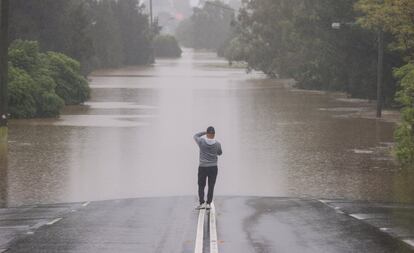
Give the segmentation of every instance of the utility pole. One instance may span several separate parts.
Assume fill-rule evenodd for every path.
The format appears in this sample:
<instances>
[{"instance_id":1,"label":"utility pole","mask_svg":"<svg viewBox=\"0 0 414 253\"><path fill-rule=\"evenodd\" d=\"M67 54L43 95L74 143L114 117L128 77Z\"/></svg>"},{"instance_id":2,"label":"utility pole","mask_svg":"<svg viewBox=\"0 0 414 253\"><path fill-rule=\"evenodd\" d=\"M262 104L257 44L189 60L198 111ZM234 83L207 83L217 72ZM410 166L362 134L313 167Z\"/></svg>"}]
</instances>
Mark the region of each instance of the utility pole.
<instances>
[{"instance_id":1,"label":"utility pole","mask_svg":"<svg viewBox=\"0 0 414 253\"><path fill-rule=\"evenodd\" d=\"M150 60L149 58L150 63L154 63L155 61L155 56L154 39L155 35L154 32L155 32L153 22L154 24L153 17L153 5L152 0L149 0L150 8L150 37L151 41L150 56Z\"/></svg>"},{"instance_id":2,"label":"utility pole","mask_svg":"<svg viewBox=\"0 0 414 253\"><path fill-rule=\"evenodd\" d=\"M150 0L150 27L152 31L153 28L153 9L152 0Z\"/></svg>"},{"instance_id":3,"label":"utility pole","mask_svg":"<svg viewBox=\"0 0 414 253\"><path fill-rule=\"evenodd\" d=\"M7 143L7 139L8 131L7 127L8 109L8 41L9 19L9 0L0 0L0 11L1 15L0 20L0 144Z\"/></svg>"},{"instance_id":4,"label":"utility pole","mask_svg":"<svg viewBox=\"0 0 414 253\"><path fill-rule=\"evenodd\" d=\"M377 118L381 118L382 114L382 100L383 76L383 67L384 47L384 36L383 31L379 28L378 35L378 51L377 80L377 110L376 114Z\"/></svg>"}]
</instances>

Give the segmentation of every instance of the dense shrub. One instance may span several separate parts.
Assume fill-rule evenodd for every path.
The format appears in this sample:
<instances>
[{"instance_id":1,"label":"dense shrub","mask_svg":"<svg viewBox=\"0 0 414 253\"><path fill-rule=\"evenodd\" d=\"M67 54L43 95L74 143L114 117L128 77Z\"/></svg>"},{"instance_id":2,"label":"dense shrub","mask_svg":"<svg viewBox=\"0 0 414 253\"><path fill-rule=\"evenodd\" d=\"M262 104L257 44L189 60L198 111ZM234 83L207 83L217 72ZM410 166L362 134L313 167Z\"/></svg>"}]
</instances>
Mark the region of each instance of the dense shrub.
<instances>
[{"instance_id":1,"label":"dense shrub","mask_svg":"<svg viewBox=\"0 0 414 253\"><path fill-rule=\"evenodd\" d=\"M413 166L414 162L414 109L412 105L414 104L414 100L413 96L414 92L414 64L408 64L404 66L395 70L395 75L400 81L400 85L401 89L397 93L396 100L401 103L404 107L401 112L402 114L402 120L400 124L395 133L395 137L397 144L395 150L397 156L402 165L405 167Z\"/></svg>"},{"instance_id":2,"label":"dense shrub","mask_svg":"<svg viewBox=\"0 0 414 253\"><path fill-rule=\"evenodd\" d=\"M182 51L175 37L170 35L160 35L154 38L154 45L155 55L158 57L181 57Z\"/></svg>"},{"instance_id":3,"label":"dense shrub","mask_svg":"<svg viewBox=\"0 0 414 253\"><path fill-rule=\"evenodd\" d=\"M86 80L80 74L79 63L72 59L62 54L51 52L45 54L39 52L39 46L37 42L33 41L29 41L15 40L9 48L9 111L12 118L52 117L58 116L65 103L72 104L84 102L89 97L89 89Z\"/></svg>"},{"instance_id":4,"label":"dense shrub","mask_svg":"<svg viewBox=\"0 0 414 253\"><path fill-rule=\"evenodd\" d=\"M87 81L84 77L80 75L80 63L63 54L54 52L48 52L47 55L49 62L49 68L51 73L51 77L53 78L57 85L56 89L56 93L63 99L67 105L72 104L77 104L85 102L88 99L90 90Z\"/></svg>"}]
</instances>

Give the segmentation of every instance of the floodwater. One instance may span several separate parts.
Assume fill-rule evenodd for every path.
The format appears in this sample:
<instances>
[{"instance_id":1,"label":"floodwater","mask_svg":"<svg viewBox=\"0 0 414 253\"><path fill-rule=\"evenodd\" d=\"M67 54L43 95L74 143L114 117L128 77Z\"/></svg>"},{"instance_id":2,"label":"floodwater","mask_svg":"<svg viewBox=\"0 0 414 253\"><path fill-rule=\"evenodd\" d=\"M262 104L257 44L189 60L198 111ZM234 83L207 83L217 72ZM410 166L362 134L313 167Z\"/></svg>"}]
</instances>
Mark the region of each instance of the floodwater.
<instances>
[{"instance_id":1,"label":"floodwater","mask_svg":"<svg viewBox=\"0 0 414 253\"><path fill-rule=\"evenodd\" d=\"M198 149L191 136L211 125L216 126L217 138L222 144L224 154L220 159L216 195L290 196L360 200L395 201L412 201L410 191L412 175L400 171L390 155L395 123L354 116L370 112L375 105L362 101L347 100L340 94L296 90L289 87L290 81L270 80L258 73L247 74L243 69L230 68L213 54L186 51L181 59L158 60L154 66L127 68L97 71L90 76L92 92L91 99L85 105L69 107L59 119L15 120L10 122L8 168L1 171L1 195L5 204L11 206L26 204L111 199L137 197L195 195L198 154Z\"/></svg>"}]
</instances>

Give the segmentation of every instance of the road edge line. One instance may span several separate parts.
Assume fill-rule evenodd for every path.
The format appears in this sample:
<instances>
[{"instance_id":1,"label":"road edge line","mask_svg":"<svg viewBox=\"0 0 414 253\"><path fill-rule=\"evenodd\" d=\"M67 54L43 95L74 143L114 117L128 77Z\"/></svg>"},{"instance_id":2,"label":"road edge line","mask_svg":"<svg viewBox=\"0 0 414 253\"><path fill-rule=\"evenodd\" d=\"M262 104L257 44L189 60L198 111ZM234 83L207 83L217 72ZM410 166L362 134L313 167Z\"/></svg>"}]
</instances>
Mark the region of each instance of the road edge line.
<instances>
[{"instance_id":1,"label":"road edge line","mask_svg":"<svg viewBox=\"0 0 414 253\"><path fill-rule=\"evenodd\" d=\"M195 248L194 253L203 253L204 234L204 225L205 209L200 209L199 213L197 229L197 232L195 244Z\"/></svg>"},{"instance_id":2,"label":"road edge line","mask_svg":"<svg viewBox=\"0 0 414 253\"><path fill-rule=\"evenodd\" d=\"M217 236L216 217L215 207L214 203L211 203L211 208L209 214L210 215L209 219L210 241L210 253L218 253L218 245Z\"/></svg>"}]
</instances>

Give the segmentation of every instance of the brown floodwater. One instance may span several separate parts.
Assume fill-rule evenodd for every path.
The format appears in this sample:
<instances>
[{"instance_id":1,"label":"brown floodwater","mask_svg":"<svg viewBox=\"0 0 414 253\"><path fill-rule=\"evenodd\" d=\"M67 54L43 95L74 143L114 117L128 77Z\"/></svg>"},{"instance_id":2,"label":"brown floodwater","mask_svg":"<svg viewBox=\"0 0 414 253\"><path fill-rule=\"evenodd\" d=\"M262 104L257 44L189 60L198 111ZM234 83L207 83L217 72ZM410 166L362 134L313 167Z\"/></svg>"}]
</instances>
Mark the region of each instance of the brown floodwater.
<instances>
[{"instance_id":1,"label":"brown floodwater","mask_svg":"<svg viewBox=\"0 0 414 253\"><path fill-rule=\"evenodd\" d=\"M288 80L270 80L258 73L247 74L243 69L227 68L225 62L210 53L186 51L181 59L160 59L154 66L138 67L96 71L90 76L91 98L85 105L68 107L59 119L14 120L10 122L8 167L1 170L1 194L3 203L9 206L38 203L47 203L158 196L195 195L198 149L192 138L193 134L211 125L216 126L217 138L222 144L224 153L219 162L219 175L216 187L217 195L294 196L318 198L342 198L354 200L412 201L411 173L400 171L390 155L395 123L357 116L371 114L374 104L363 101L346 99L340 94L307 91L292 89Z\"/></svg>"}]
</instances>

